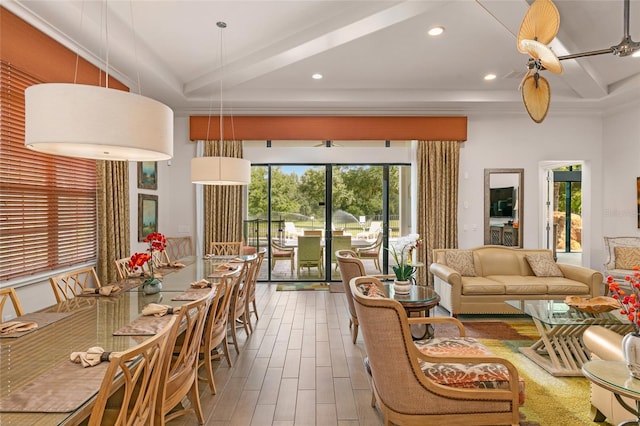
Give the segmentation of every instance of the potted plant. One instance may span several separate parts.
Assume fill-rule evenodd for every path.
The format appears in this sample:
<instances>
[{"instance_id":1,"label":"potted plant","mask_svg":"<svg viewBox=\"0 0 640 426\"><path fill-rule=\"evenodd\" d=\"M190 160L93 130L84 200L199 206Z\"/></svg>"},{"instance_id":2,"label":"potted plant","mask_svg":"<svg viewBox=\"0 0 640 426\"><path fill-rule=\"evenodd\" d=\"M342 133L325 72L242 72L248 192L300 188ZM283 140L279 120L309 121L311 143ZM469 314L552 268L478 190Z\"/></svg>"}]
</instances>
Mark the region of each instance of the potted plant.
<instances>
[{"instance_id":1,"label":"potted plant","mask_svg":"<svg viewBox=\"0 0 640 426\"><path fill-rule=\"evenodd\" d=\"M147 235L143 241L148 243L148 248L146 253L134 253L129 260L129 269L135 272L138 268L143 269L145 263L148 265L149 274L142 284L142 291L146 294L151 294L158 293L162 288L162 282L156 275L154 271L154 263L153 258L154 252L158 253L163 252L166 247L166 239L164 235L157 232Z\"/></svg>"},{"instance_id":2,"label":"potted plant","mask_svg":"<svg viewBox=\"0 0 640 426\"><path fill-rule=\"evenodd\" d=\"M396 278L394 282L394 289L396 293L404 294L409 293L412 280L415 273L416 269L411 263L410 254L415 248L419 247L420 242L420 238L418 234L411 234L409 235L400 237L393 243L389 249L393 257L396 264L392 268Z\"/></svg>"}]
</instances>

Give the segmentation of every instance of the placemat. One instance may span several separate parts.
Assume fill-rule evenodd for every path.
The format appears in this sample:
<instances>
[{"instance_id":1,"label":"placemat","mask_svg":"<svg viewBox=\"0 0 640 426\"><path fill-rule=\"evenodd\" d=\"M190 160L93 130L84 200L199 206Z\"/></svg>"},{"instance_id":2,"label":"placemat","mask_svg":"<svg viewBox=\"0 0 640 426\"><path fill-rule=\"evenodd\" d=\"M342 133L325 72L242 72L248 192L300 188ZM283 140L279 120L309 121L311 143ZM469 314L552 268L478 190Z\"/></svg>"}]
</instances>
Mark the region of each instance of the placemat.
<instances>
[{"instance_id":1,"label":"placemat","mask_svg":"<svg viewBox=\"0 0 640 426\"><path fill-rule=\"evenodd\" d=\"M39 325L37 328L27 331L14 333L6 335L0 335L0 338L16 338L36 331L67 317L73 313L67 312L61 312L57 313L47 312L35 312L26 314L15 319L15 320L25 322L34 322Z\"/></svg>"},{"instance_id":2,"label":"placemat","mask_svg":"<svg viewBox=\"0 0 640 426\"><path fill-rule=\"evenodd\" d=\"M113 336L134 336L155 335L163 328L171 316L167 315L162 317L157 317L153 315L148 316L140 316L128 324L113 332Z\"/></svg>"},{"instance_id":3,"label":"placemat","mask_svg":"<svg viewBox=\"0 0 640 426\"><path fill-rule=\"evenodd\" d=\"M178 301L194 301L206 296L211 290L211 287L205 288L195 288L189 289L179 294L174 296L171 300Z\"/></svg>"},{"instance_id":4,"label":"placemat","mask_svg":"<svg viewBox=\"0 0 640 426\"><path fill-rule=\"evenodd\" d=\"M74 411L98 392L109 362L104 362L92 367L84 368L80 365L68 361L61 364L0 400L0 412L30 412L61 413Z\"/></svg>"}]
</instances>

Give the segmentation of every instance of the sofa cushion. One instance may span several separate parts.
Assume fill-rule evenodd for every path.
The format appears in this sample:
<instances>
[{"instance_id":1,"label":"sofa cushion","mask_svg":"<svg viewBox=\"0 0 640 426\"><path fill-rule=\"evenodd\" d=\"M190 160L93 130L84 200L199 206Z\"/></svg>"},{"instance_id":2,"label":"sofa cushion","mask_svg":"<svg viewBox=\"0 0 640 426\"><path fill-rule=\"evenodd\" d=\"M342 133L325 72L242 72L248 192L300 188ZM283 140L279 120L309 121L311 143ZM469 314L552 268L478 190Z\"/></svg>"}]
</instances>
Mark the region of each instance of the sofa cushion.
<instances>
[{"instance_id":1,"label":"sofa cushion","mask_svg":"<svg viewBox=\"0 0 640 426\"><path fill-rule=\"evenodd\" d=\"M485 278L487 278L502 284L505 290L505 294L517 294L521 295L540 294L546 294L547 290L546 279L543 279L532 276L508 275L492 275Z\"/></svg>"},{"instance_id":2,"label":"sofa cushion","mask_svg":"<svg viewBox=\"0 0 640 426\"><path fill-rule=\"evenodd\" d=\"M564 277L561 271L553 258L552 253L532 253L530 254L526 254L525 256L534 273L538 277Z\"/></svg>"},{"instance_id":3,"label":"sofa cushion","mask_svg":"<svg viewBox=\"0 0 640 426\"><path fill-rule=\"evenodd\" d=\"M614 248L615 256L615 268L620 269L631 270L635 266L640 266L640 247L624 247L620 246Z\"/></svg>"},{"instance_id":4,"label":"sofa cushion","mask_svg":"<svg viewBox=\"0 0 640 426\"><path fill-rule=\"evenodd\" d=\"M483 277L464 277L462 280L462 295L488 295L493 294L500 295L505 294L505 289L502 283Z\"/></svg>"},{"instance_id":5,"label":"sofa cushion","mask_svg":"<svg viewBox=\"0 0 640 426\"><path fill-rule=\"evenodd\" d=\"M547 286L547 294L572 295L578 295L582 294L586 295L590 295L590 288L588 285L581 282L565 278L557 277L551 277L547 278L543 278Z\"/></svg>"},{"instance_id":6,"label":"sofa cushion","mask_svg":"<svg viewBox=\"0 0 640 426\"><path fill-rule=\"evenodd\" d=\"M447 250L445 256L446 264L451 268L459 272L461 276L466 276L475 277L476 275L474 264L473 252L470 250Z\"/></svg>"}]
</instances>

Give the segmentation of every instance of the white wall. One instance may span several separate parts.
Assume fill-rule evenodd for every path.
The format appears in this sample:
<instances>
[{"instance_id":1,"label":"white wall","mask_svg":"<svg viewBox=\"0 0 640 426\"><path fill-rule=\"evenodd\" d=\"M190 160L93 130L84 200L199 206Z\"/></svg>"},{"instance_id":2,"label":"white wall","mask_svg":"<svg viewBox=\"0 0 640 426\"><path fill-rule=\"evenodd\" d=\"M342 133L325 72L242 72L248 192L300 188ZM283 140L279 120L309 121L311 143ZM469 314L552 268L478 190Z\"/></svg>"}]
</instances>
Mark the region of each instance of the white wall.
<instances>
[{"instance_id":1,"label":"white wall","mask_svg":"<svg viewBox=\"0 0 640 426\"><path fill-rule=\"evenodd\" d=\"M524 209L520 208L521 218L524 222L524 233L523 246L527 248L542 247L543 243L538 232L541 220L539 207L541 186L538 176L540 161L589 161L591 171L599 183L602 168L601 163L602 118L582 113L573 115L550 113L543 123L537 124L524 114L471 114L468 118L468 140L461 145L459 203L459 247L466 248L484 245L483 213L484 209L484 168L524 168ZM587 204L583 202L583 211L592 210L603 202L599 185L593 185L593 195ZM601 221L597 220L583 232L587 239L590 232L600 235ZM585 242L586 251L592 250L593 244ZM585 253L585 258L589 258L591 253Z\"/></svg>"}]
</instances>

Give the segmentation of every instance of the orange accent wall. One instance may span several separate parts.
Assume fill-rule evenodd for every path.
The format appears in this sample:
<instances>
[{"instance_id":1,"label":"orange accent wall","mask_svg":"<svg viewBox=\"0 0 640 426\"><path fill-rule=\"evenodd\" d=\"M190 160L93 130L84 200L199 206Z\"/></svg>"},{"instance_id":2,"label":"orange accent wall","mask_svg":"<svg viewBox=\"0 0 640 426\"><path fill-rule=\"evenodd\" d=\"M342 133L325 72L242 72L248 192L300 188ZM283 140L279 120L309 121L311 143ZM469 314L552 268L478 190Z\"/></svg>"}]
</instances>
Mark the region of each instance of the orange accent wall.
<instances>
[{"instance_id":1,"label":"orange accent wall","mask_svg":"<svg viewBox=\"0 0 640 426\"><path fill-rule=\"evenodd\" d=\"M234 117L224 116L223 139L248 140L446 140L467 141L467 117L451 117L431 116L427 117L381 116L238 116ZM219 140L219 116L190 116L190 140Z\"/></svg>"},{"instance_id":2,"label":"orange accent wall","mask_svg":"<svg viewBox=\"0 0 640 426\"><path fill-rule=\"evenodd\" d=\"M74 83L77 54L70 50L4 8L0 6L0 58L46 82L67 83ZM81 57L78 62L78 76L75 83L93 85L105 85L105 73ZM110 76L108 87L127 91L129 90L125 85Z\"/></svg>"}]
</instances>

